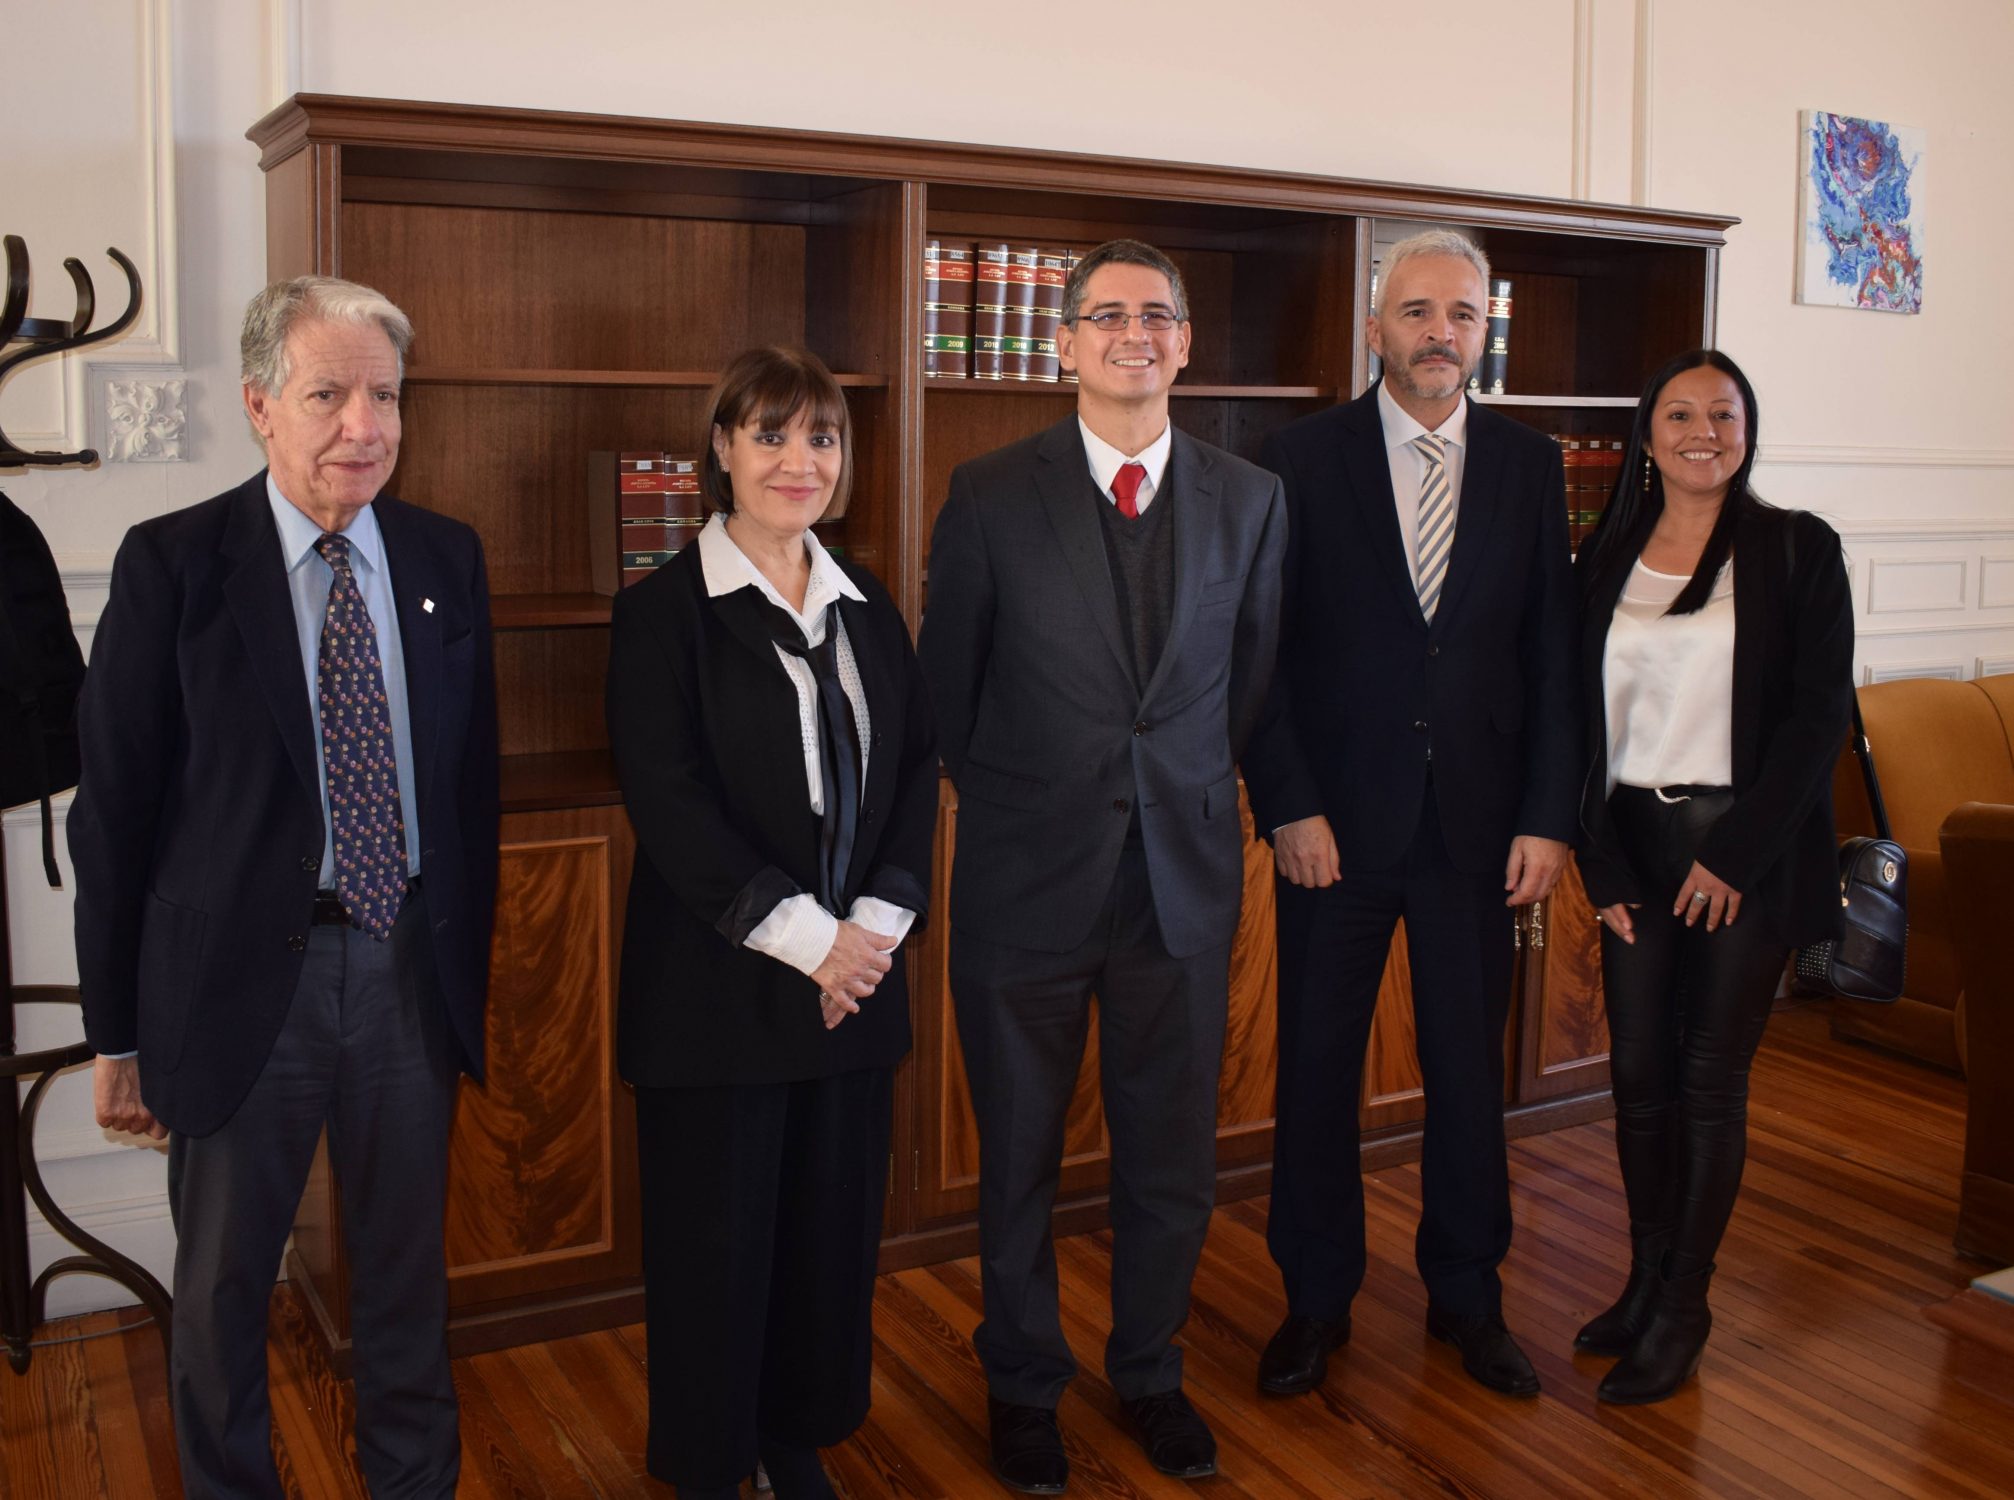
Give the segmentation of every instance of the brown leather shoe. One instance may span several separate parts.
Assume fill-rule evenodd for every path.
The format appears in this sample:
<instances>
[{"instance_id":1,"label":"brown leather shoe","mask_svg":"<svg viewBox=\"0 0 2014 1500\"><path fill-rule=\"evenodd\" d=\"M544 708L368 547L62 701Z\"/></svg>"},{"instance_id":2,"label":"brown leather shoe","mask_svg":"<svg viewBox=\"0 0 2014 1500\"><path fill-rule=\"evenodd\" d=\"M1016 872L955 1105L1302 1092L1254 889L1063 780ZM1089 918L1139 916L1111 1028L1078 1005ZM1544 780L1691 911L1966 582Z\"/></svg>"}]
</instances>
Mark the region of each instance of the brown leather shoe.
<instances>
[{"instance_id":1,"label":"brown leather shoe","mask_svg":"<svg viewBox=\"0 0 2014 1500\"><path fill-rule=\"evenodd\" d=\"M1352 1325L1347 1313L1339 1319L1321 1319L1290 1313L1270 1340L1261 1357L1256 1381L1263 1392L1279 1395L1301 1394L1318 1386L1326 1376L1328 1353L1349 1339Z\"/></svg>"}]
</instances>

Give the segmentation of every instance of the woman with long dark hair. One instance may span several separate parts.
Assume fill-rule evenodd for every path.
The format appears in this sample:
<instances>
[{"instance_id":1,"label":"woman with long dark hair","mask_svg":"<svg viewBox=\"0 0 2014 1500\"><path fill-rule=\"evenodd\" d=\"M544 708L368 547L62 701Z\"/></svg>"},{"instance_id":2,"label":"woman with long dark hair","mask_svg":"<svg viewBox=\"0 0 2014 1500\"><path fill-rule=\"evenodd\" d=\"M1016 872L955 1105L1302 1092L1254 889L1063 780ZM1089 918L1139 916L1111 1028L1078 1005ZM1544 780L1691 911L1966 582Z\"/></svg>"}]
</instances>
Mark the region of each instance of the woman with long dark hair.
<instances>
[{"instance_id":1,"label":"woman with long dark hair","mask_svg":"<svg viewBox=\"0 0 2014 1500\"><path fill-rule=\"evenodd\" d=\"M1620 1299L1581 1328L1576 1347L1620 1358L1598 1389L1602 1400L1630 1404L1663 1400L1696 1370L1711 1324L1706 1291L1740 1183L1745 1151L1748 1074L1790 948L1832 935L1838 910L1830 782L1850 719L1853 637L1850 589L1837 534L1815 515L1769 507L1750 488L1759 425L1755 392L1737 364L1716 350L1677 356L1650 378L1635 414L1624 470L1601 523L1576 563L1583 606L1582 681L1588 766L1577 860L1599 918L1620 1163L1630 1216L1632 1269Z\"/></svg>"}]
</instances>

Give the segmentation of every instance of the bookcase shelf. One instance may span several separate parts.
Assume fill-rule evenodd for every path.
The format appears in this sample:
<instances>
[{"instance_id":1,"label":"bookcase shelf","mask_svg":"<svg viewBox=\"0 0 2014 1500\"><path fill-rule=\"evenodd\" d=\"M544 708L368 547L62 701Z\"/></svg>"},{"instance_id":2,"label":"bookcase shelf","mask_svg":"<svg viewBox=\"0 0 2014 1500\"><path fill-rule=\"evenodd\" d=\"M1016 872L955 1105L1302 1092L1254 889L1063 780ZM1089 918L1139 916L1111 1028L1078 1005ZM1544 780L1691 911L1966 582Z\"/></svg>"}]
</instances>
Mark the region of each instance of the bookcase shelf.
<instances>
[{"instance_id":1,"label":"bookcase shelf","mask_svg":"<svg viewBox=\"0 0 2014 1500\"><path fill-rule=\"evenodd\" d=\"M1488 394L1473 397L1481 404L1515 408L1578 409L1614 409L1633 410L1639 398L1626 396L1614 397L1588 397L1514 394L1505 393L1500 395Z\"/></svg>"},{"instance_id":2,"label":"bookcase shelf","mask_svg":"<svg viewBox=\"0 0 2014 1500\"><path fill-rule=\"evenodd\" d=\"M840 372L854 429L852 502L843 523L820 530L881 579L913 628L921 620L930 529L957 464L1065 418L1072 385L925 378L922 267L927 236L1084 250L1121 234L1160 245L1183 270L1192 318L1191 361L1173 389L1176 425L1249 459L1279 427L1365 390L1370 378L1363 331L1381 228L1424 223L1472 228L1516 291L1505 414L1541 430L1611 438L1633 391L1671 353L1712 340L1724 217L1215 166L612 116L300 95L252 127L265 175L268 274L343 275L380 288L414 319L421 359L408 373L396 493L476 528L491 577L504 810L485 1087L463 1090L450 1145L450 1344L458 1354L633 1321L642 1315L633 1112L615 1071L614 1021L627 884L638 849L619 797L604 726L611 601L592 589L590 453L698 448L706 390L735 354L755 344L803 343ZM930 924L907 945L916 1049L899 1073L884 1268L974 1253L977 1155L950 1009L943 916L957 825L954 789L943 786ZM1569 894L1547 902L1547 942L1522 949L1510 1104L1519 1134L1607 1112L1594 920ZM1248 842L1244 924L1235 942L1218 1150L1220 1200L1266 1191L1272 1108L1273 874L1263 846ZM1404 966L1388 972L1365 1074L1365 1150L1388 1162L1416 1155L1422 1107ZM288 1266L342 1373L349 1307L334 1189L320 1177L303 1202ZM1102 1224L1106 1172L1096 1099L1073 1102L1058 1222L1077 1230Z\"/></svg>"},{"instance_id":3,"label":"bookcase shelf","mask_svg":"<svg viewBox=\"0 0 2014 1500\"><path fill-rule=\"evenodd\" d=\"M1187 384L1178 380L1170 392L1174 398L1205 399L1334 400L1337 394L1335 386ZM1054 382L933 377L923 382L926 393L952 392L1009 395L1066 395L1074 401L1076 385L1068 382Z\"/></svg>"},{"instance_id":4,"label":"bookcase shelf","mask_svg":"<svg viewBox=\"0 0 2014 1500\"><path fill-rule=\"evenodd\" d=\"M501 369L423 366L409 367L404 376L407 384L424 385L521 387L544 386L654 389L710 389L718 378L719 371L669 371L569 369ZM834 372L837 383L844 388L883 389L889 385L887 376Z\"/></svg>"},{"instance_id":5,"label":"bookcase shelf","mask_svg":"<svg viewBox=\"0 0 2014 1500\"><path fill-rule=\"evenodd\" d=\"M556 627L605 626L610 622L612 599L608 596L591 592L493 594L491 600L492 627L498 630L517 630Z\"/></svg>"}]
</instances>

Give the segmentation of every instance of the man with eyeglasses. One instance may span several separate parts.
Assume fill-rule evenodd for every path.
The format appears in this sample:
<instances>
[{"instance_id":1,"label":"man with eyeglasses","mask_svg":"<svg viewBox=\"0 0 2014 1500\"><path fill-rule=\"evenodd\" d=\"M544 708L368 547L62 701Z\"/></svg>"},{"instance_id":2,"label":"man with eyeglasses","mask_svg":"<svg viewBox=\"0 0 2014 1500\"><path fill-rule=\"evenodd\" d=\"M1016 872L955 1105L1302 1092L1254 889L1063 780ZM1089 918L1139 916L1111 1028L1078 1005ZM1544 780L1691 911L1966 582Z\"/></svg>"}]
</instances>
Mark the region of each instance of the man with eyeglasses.
<instances>
[{"instance_id":1,"label":"man with eyeglasses","mask_svg":"<svg viewBox=\"0 0 2014 1500\"><path fill-rule=\"evenodd\" d=\"M984 1319L973 1339L987 1375L993 1466L1012 1489L1059 1494L1068 1472L1055 1409L1076 1368L1061 1328L1050 1217L1093 995L1098 999L1101 1088L1111 1146L1112 1324L1105 1369L1133 1430L1157 1469L1190 1479L1215 1472L1215 1439L1182 1392L1181 1327L1214 1199L1216 1098L1244 865L1235 762L1263 704L1276 646L1286 510L1277 478L1171 427L1169 389L1190 356L1191 328L1180 270L1157 248L1121 239L1087 253L1066 285L1058 353L1078 373L1077 412L1044 432L958 467L935 530L919 652L938 719L941 753L961 796L950 900L950 980L981 1145L980 1224Z\"/></svg>"}]
</instances>

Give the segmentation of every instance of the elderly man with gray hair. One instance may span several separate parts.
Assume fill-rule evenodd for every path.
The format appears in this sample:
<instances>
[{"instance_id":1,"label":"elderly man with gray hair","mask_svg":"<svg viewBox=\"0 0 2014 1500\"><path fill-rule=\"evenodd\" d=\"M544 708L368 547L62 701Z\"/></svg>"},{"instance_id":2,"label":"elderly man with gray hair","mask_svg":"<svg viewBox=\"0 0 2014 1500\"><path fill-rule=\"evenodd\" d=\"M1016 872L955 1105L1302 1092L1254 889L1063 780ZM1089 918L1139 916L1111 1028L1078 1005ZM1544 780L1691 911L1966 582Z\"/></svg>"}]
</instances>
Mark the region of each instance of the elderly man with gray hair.
<instances>
[{"instance_id":1,"label":"elderly man with gray hair","mask_svg":"<svg viewBox=\"0 0 2014 1500\"><path fill-rule=\"evenodd\" d=\"M342 1195L354 1341L359 1462L375 1496L446 1497L455 1491L461 1447L445 1337L444 1198L448 1135L458 1074L480 1075L497 844L497 731L486 578L481 544L469 527L382 494L399 455L401 381L412 325L382 294L345 281L307 277L270 285L249 304L242 338L243 401L268 466L231 492L133 527L119 549L79 711L84 766L67 830L75 869L78 966L101 1125L169 1140L169 1200L178 1233L169 1387L185 1488L190 1495L281 1496L271 1446L266 1344L268 1300L322 1130Z\"/></svg>"}]
</instances>

